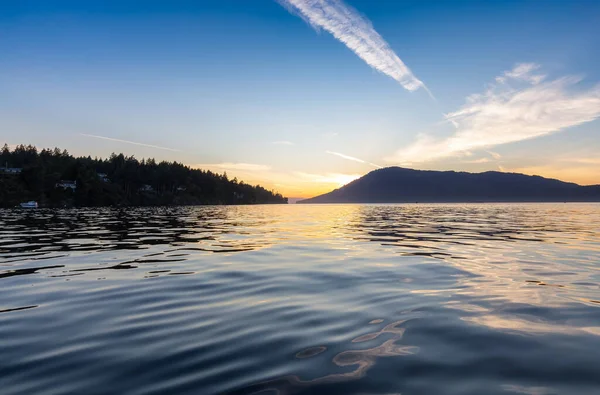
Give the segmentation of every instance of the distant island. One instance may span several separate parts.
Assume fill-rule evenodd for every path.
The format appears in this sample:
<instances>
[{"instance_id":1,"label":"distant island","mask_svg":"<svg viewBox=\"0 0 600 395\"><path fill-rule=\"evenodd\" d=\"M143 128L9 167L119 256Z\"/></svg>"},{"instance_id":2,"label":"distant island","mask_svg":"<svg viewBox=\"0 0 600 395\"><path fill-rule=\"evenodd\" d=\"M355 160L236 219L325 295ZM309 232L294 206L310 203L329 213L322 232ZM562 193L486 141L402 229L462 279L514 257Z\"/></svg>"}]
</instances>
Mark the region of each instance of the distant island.
<instances>
[{"instance_id":1,"label":"distant island","mask_svg":"<svg viewBox=\"0 0 600 395\"><path fill-rule=\"evenodd\" d=\"M584 186L552 179L515 173L494 172L475 173L446 171L425 171L396 167L390 167L373 171L362 177L334 191L313 198L302 200L297 203L390 203L423 202L590 202L600 202L600 185Z\"/></svg>"},{"instance_id":2,"label":"distant island","mask_svg":"<svg viewBox=\"0 0 600 395\"><path fill-rule=\"evenodd\" d=\"M36 147L19 145L12 152L6 143L0 153L0 207L14 207L25 201L37 201L41 207L116 206L194 205L207 204L286 204L288 199L279 194L257 185L253 186L236 179L229 179L226 173L220 174L191 168L176 162L157 162L153 159L139 159L121 154L112 154L108 160L88 157L74 157L65 150L56 149L43 149L39 152Z\"/></svg>"}]
</instances>

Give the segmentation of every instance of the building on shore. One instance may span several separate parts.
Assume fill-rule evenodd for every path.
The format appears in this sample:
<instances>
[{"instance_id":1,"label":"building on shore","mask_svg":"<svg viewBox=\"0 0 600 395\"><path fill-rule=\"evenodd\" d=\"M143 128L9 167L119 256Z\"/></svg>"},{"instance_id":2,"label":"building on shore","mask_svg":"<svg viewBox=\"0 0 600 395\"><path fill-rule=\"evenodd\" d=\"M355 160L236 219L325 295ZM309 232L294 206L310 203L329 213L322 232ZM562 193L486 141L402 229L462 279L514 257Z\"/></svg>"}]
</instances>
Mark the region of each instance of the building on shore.
<instances>
[{"instance_id":1,"label":"building on shore","mask_svg":"<svg viewBox=\"0 0 600 395\"><path fill-rule=\"evenodd\" d=\"M6 166L2 168L0 168L0 172L4 173L5 174L19 174L22 172L22 168L9 168L7 163Z\"/></svg>"},{"instance_id":2,"label":"building on shore","mask_svg":"<svg viewBox=\"0 0 600 395\"><path fill-rule=\"evenodd\" d=\"M77 181L62 180L54 185L57 188L70 189L73 191L75 191L77 187Z\"/></svg>"}]
</instances>

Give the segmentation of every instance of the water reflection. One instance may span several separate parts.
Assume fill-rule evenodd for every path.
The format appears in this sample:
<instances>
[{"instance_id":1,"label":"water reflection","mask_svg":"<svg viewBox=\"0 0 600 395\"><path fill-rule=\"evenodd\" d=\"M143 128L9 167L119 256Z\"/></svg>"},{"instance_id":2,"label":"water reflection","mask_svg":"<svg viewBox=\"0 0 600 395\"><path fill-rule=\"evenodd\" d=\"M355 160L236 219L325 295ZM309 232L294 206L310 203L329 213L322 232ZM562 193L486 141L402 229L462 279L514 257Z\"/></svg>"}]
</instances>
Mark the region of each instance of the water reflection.
<instances>
[{"instance_id":1,"label":"water reflection","mask_svg":"<svg viewBox=\"0 0 600 395\"><path fill-rule=\"evenodd\" d=\"M600 205L589 204L457 205L382 205L213 207L0 211L0 326L1 350L0 383L5 393L82 393L95 385L105 393L278 393L449 394L564 393L593 394L600 384L600 356L591 351L600 347Z\"/></svg>"},{"instance_id":2,"label":"water reflection","mask_svg":"<svg viewBox=\"0 0 600 395\"><path fill-rule=\"evenodd\" d=\"M245 388L244 391L252 390L254 393L270 391L280 395L295 393L311 388L317 385L329 384L359 379L365 376L368 370L375 365L378 358L385 357L397 357L405 355L411 355L418 352L418 347L404 346L397 344L404 333L404 329L398 327L405 321L400 321L384 327L381 331L367 334L352 340L353 343L370 341L375 339L382 334L390 334L392 337L375 347L362 350L349 350L341 352L333 357L333 363L339 367L345 367L350 366L354 368L351 371L344 373L331 374L310 380L303 380L297 376L287 377L271 381L260 383L252 388ZM324 347L311 357L324 351Z\"/></svg>"}]
</instances>

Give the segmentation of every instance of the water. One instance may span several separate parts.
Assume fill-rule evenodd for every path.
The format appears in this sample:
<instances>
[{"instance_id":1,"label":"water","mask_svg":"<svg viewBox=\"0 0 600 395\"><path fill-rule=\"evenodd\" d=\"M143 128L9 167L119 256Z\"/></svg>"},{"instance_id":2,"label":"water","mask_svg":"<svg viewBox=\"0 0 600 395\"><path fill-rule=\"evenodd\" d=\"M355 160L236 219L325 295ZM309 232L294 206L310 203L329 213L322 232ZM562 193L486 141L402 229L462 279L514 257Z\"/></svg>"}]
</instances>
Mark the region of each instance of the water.
<instances>
[{"instance_id":1,"label":"water","mask_svg":"<svg viewBox=\"0 0 600 395\"><path fill-rule=\"evenodd\" d=\"M487 205L380 205L282 206L0 211L0 393L5 394L399 394L599 394L600 385L600 205L595 204Z\"/></svg>"}]
</instances>

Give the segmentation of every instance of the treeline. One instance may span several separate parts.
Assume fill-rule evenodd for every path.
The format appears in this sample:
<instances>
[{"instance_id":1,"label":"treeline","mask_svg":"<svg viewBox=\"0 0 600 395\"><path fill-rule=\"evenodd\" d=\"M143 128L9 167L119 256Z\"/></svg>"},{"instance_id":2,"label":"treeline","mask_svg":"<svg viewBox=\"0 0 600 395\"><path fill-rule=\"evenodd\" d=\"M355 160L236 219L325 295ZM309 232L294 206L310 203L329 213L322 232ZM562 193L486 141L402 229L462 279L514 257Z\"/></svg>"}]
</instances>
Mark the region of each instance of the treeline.
<instances>
[{"instance_id":1,"label":"treeline","mask_svg":"<svg viewBox=\"0 0 600 395\"><path fill-rule=\"evenodd\" d=\"M253 186L234 179L230 180L226 173L220 174L191 168L176 162L157 162L153 159L139 159L121 154L112 154L108 160L88 157L74 157L65 150L56 149L44 149L40 151L34 146L17 146L13 151L5 144L0 153L0 207L14 207L20 203L33 200L46 207L83 206L131 206L164 205L229 204L248 204L287 203L287 199L280 194L267 190L260 186Z\"/></svg>"}]
</instances>

